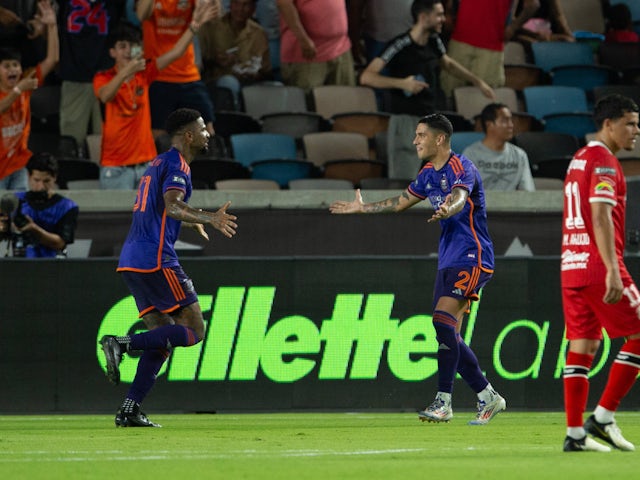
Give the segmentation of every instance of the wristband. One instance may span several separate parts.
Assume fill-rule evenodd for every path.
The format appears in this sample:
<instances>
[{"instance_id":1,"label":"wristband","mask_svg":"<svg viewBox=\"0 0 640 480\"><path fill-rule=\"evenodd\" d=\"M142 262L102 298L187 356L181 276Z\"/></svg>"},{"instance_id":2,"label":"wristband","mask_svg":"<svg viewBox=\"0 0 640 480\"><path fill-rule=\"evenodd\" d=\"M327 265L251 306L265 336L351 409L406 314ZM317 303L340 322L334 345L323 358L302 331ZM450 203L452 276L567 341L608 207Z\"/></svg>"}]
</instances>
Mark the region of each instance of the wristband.
<instances>
[{"instance_id":1,"label":"wristband","mask_svg":"<svg viewBox=\"0 0 640 480\"><path fill-rule=\"evenodd\" d=\"M21 95L22 91L21 90L18 86L14 86L13 90L12 90L15 94L20 95Z\"/></svg>"}]
</instances>

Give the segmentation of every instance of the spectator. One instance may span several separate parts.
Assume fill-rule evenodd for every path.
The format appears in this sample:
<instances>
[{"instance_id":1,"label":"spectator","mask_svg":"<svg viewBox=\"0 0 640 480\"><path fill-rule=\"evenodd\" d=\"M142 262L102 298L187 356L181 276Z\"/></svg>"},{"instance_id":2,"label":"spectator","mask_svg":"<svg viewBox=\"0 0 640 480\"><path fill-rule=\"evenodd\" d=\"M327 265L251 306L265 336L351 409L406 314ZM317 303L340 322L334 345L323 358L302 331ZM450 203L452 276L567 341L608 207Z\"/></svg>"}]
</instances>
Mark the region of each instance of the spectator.
<instances>
[{"instance_id":1,"label":"spectator","mask_svg":"<svg viewBox=\"0 0 640 480\"><path fill-rule=\"evenodd\" d=\"M620 3L615 5L610 6L607 11L608 25L605 37L605 42L630 43L635 43L640 42L640 37L633 29L633 25L631 12L628 6L624 3Z\"/></svg>"},{"instance_id":2,"label":"spectator","mask_svg":"<svg viewBox=\"0 0 640 480\"><path fill-rule=\"evenodd\" d=\"M194 37L193 29L186 29L176 44L168 51L156 59L145 59L142 52L142 41L140 31L130 24L122 23L112 37L110 53L116 64L112 69L97 74L94 79L94 89L96 96L106 105L102 150L100 180L102 189L136 189L149 161L157 155L156 149L151 129L151 118L149 96L149 86L162 70L180 57L191 43ZM203 23L214 16L216 12L211 3L200 2L194 11L193 18L199 23Z\"/></svg>"},{"instance_id":3,"label":"spectator","mask_svg":"<svg viewBox=\"0 0 640 480\"><path fill-rule=\"evenodd\" d=\"M194 46L190 44L183 55L160 73L149 90L149 98L151 105L151 119L154 138L164 133L164 125L169 114L180 107L196 109L201 112L210 133L213 133L213 106L205 85L201 80L200 72L196 63ZM186 29L191 29L195 35L202 26L191 17L197 0L186 0L178 2L174 0L138 0L136 11L143 27L143 41L145 54L150 58L158 58L174 46ZM219 0L200 0L210 4L216 11L214 18L219 16L221 9Z\"/></svg>"},{"instance_id":4,"label":"spectator","mask_svg":"<svg viewBox=\"0 0 640 480\"><path fill-rule=\"evenodd\" d=\"M59 76L62 80L60 107L60 134L74 137L81 149L89 132L102 134L102 116L100 105L93 92L92 80L95 74L112 66L113 61L109 54L109 36L120 20L124 11L124 0L101 0L80 3L75 0L62 0L60 4L58 19L60 32L61 52Z\"/></svg>"},{"instance_id":5,"label":"spectator","mask_svg":"<svg viewBox=\"0 0 640 480\"><path fill-rule=\"evenodd\" d=\"M506 105L499 103L491 103L484 108L481 113L482 126L485 136L482 140L471 144L463 151L463 155L473 161L481 175L485 190L493 190L510 191L517 190L534 191L535 187L527 155L524 150L510 143L514 133L514 126L511 112Z\"/></svg>"},{"instance_id":6,"label":"spectator","mask_svg":"<svg viewBox=\"0 0 640 480\"><path fill-rule=\"evenodd\" d=\"M515 34L514 39L522 43L529 43L541 41L559 41L574 42L575 40L564 13L560 4L560 0L539 0L540 6L520 29ZM515 14L517 15L523 10L521 4Z\"/></svg>"},{"instance_id":7,"label":"spectator","mask_svg":"<svg viewBox=\"0 0 640 480\"><path fill-rule=\"evenodd\" d=\"M8 49L0 50L0 129L2 133L2 142L0 146L0 189L27 190L27 173L24 167L32 154L28 148L28 140L31 126L30 101L33 90L42 85L45 78L53 69L58 62L59 56L59 47L55 13L49 0L41 0L38 4L37 21L46 26L47 38L47 55L34 70L23 71L20 54L16 51Z\"/></svg>"},{"instance_id":8,"label":"spectator","mask_svg":"<svg viewBox=\"0 0 640 480\"><path fill-rule=\"evenodd\" d=\"M267 36L265 30L257 23L251 19L256 10L256 0L231 0L230 9L222 18L204 25L201 29L198 36L202 53L205 81L215 80L218 86L230 88L234 94L237 102L242 86L271 78L271 61Z\"/></svg>"},{"instance_id":9,"label":"spectator","mask_svg":"<svg viewBox=\"0 0 640 480\"><path fill-rule=\"evenodd\" d=\"M348 5L349 34L352 45L352 53L356 63L367 64L381 53L387 43L396 36L410 29L412 25L411 10L412 0L349 0ZM364 42L364 53L362 48Z\"/></svg>"},{"instance_id":10,"label":"spectator","mask_svg":"<svg viewBox=\"0 0 640 480\"><path fill-rule=\"evenodd\" d=\"M414 0L411 8L414 21L411 30L393 39L382 53L367 66L360 78L360 83L371 87L389 89L386 110L392 113L422 116L438 110L447 109L447 102L440 87L439 75L441 68L478 86L488 98L495 98L493 90L481 79L470 72L456 61L449 57L439 36L444 20L444 9L441 0Z\"/></svg>"},{"instance_id":11,"label":"spectator","mask_svg":"<svg viewBox=\"0 0 640 480\"><path fill-rule=\"evenodd\" d=\"M504 63L504 48L505 42L510 41L514 34L535 12L539 7L539 0L460 0L457 10L453 10L454 0L447 0L447 10L455 14L454 27L448 47L448 55L457 61L478 77L494 88L503 86L505 82ZM446 95L450 98L454 88L468 84L466 80L456 77L445 71L442 76L442 87ZM517 7L522 2L522 9L519 15L512 17L513 7Z\"/></svg>"},{"instance_id":12,"label":"spectator","mask_svg":"<svg viewBox=\"0 0 640 480\"><path fill-rule=\"evenodd\" d=\"M355 73L350 41L348 35L348 24L345 0L314 1L310 0L276 0L281 18L281 72L284 83L301 87L308 91L317 86L328 84L345 85L355 85Z\"/></svg>"},{"instance_id":13,"label":"spectator","mask_svg":"<svg viewBox=\"0 0 640 480\"><path fill-rule=\"evenodd\" d=\"M27 163L29 191L25 192L18 192L14 198L15 208L11 216L11 237L14 257L38 258L65 257L66 253L65 249L67 245L73 243L78 215L78 204L54 192L58 170L58 162L50 153L39 153L32 156Z\"/></svg>"}]
</instances>

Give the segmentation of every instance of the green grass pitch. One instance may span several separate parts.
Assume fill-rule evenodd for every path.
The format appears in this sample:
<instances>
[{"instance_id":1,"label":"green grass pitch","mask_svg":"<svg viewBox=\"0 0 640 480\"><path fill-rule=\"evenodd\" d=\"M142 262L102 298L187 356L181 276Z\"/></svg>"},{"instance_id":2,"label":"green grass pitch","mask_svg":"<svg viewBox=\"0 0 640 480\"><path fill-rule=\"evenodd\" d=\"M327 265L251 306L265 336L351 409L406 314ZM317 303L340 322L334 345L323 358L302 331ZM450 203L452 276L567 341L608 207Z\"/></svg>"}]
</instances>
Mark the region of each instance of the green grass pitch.
<instances>
[{"instance_id":1,"label":"green grass pitch","mask_svg":"<svg viewBox=\"0 0 640 480\"><path fill-rule=\"evenodd\" d=\"M640 467L640 412L620 412L616 417L625 437L639 446L638 452L613 451L609 453L584 452L568 454L561 452L565 429L563 413L537 413L506 412L498 416L488 426L467 426L474 413L458 411L450 424L422 424L413 413L312 413L184 415L150 415L153 420L162 424L164 428L114 428L112 415L0 416L0 477L7 480L24 479L187 479L428 479L579 479L638 478Z\"/></svg>"}]
</instances>

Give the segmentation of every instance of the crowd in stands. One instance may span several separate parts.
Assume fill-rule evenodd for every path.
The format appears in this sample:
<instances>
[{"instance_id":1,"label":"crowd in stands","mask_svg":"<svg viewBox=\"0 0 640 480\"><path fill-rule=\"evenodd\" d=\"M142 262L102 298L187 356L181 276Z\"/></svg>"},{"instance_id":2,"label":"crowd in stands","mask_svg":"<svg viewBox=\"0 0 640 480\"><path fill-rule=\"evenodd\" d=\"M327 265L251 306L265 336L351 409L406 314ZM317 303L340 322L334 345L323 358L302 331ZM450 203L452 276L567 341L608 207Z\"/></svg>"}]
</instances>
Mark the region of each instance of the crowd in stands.
<instances>
[{"instance_id":1,"label":"crowd in stands","mask_svg":"<svg viewBox=\"0 0 640 480\"><path fill-rule=\"evenodd\" d=\"M333 188L338 185L396 188L420 169L410 139L417 117L438 111L446 114L456 127L452 144L478 165L489 190L558 188L571 152L561 151L541 157L528 149L532 133L547 144L560 135L573 136L578 146L586 143L590 131L589 112L600 95L617 90L640 101L640 12L630 0L329 0L320 2L297 0L1 0L0 5L0 189L26 190L26 164L32 154L47 151L59 158L59 186L72 188L74 180L84 180L83 188L134 189L147 162L168 146L163 124L169 113L180 106L198 109L213 135L209 151L198 158L192 172L195 188L224 188L223 180L242 180L241 188L290 188L289 182L306 178L306 188ZM540 88L548 105L558 90L561 100L576 97L578 107L561 105L554 111L541 111L532 99ZM331 155L311 151L312 135L327 134L321 142L333 146ZM260 159L241 159L241 142L264 153ZM640 163L640 150L628 154L623 164L632 174ZM557 59L553 65L542 64L540 50L545 45L544 59ZM587 55L576 66L577 52ZM287 154L278 148L286 142Z\"/></svg>"}]
</instances>

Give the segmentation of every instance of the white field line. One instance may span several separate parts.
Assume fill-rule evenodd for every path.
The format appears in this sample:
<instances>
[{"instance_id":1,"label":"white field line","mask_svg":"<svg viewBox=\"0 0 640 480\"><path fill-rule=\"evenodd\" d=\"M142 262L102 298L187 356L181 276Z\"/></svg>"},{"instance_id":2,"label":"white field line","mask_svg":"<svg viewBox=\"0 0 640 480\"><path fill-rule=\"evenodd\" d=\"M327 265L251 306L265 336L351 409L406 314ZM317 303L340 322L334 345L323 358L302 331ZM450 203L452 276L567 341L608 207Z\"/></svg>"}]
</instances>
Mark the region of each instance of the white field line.
<instances>
[{"instance_id":1,"label":"white field line","mask_svg":"<svg viewBox=\"0 0 640 480\"><path fill-rule=\"evenodd\" d=\"M246 458L277 457L283 458L302 457L342 456L379 455L427 452L426 448L413 448L411 449L355 450L349 451L321 450L290 450L278 451L242 450L216 453L206 452L183 452L166 450L160 451L141 451L136 455L132 455L128 452L115 450L101 451L50 451L38 450L22 452L8 451L0 451L0 464L6 463L84 462L107 461L145 461L174 460L178 459L185 460L232 459Z\"/></svg>"}]
</instances>

